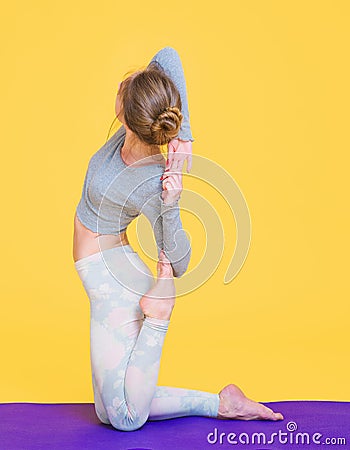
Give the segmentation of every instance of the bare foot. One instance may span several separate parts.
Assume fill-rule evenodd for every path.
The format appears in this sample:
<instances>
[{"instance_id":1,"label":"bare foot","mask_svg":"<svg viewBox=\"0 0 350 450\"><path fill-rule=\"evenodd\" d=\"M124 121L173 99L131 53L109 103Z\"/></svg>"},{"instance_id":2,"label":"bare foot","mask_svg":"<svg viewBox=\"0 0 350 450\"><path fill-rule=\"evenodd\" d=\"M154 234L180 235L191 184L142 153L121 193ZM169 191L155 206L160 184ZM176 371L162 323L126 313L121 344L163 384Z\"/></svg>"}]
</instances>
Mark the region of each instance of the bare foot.
<instances>
[{"instance_id":1,"label":"bare foot","mask_svg":"<svg viewBox=\"0 0 350 450\"><path fill-rule=\"evenodd\" d=\"M173 278L173 271L170 262L166 257L162 249L159 256L159 260L157 264L157 282L148 292L143 295L139 302L139 304L145 316L166 320L170 319L175 302L175 294L176 296L175 286Z\"/></svg>"},{"instance_id":2,"label":"bare foot","mask_svg":"<svg viewBox=\"0 0 350 450\"><path fill-rule=\"evenodd\" d=\"M220 391L219 394L220 399L218 419L227 419L250 420L271 420L275 421L285 419L281 413L276 413L271 409L246 397L245 395L239 387L233 384L229 384Z\"/></svg>"}]
</instances>

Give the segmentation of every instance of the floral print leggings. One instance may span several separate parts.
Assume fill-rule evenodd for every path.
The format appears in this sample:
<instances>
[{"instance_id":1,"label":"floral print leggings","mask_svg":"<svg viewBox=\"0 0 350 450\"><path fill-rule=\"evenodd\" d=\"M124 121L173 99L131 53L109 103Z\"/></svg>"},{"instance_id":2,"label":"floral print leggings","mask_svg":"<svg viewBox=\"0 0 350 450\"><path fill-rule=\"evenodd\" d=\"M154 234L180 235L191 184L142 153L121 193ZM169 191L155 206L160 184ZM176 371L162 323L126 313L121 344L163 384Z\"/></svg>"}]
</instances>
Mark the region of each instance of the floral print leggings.
<instances>
[{"instance_id":1,"label":"floral print leggings","mask_svg":"<svg viewBox=\"0 0 350 450\"><path fill-rule=\"evenodd\" d=\"M148 267L130 245L123 245L117 247L106 249L78 260L74 264L89 299L90 307L90 354L95 412L100 421L111 425L118 430L131 431L141 428L147 420L160 420L192 415L212 417L217 417L219 405L219 394L187 389L157 385L158 375L163 344L170 321L155 318L145 317L139 305L139 300L155 283L154 277Z\"/></svg>"}]
</instances>

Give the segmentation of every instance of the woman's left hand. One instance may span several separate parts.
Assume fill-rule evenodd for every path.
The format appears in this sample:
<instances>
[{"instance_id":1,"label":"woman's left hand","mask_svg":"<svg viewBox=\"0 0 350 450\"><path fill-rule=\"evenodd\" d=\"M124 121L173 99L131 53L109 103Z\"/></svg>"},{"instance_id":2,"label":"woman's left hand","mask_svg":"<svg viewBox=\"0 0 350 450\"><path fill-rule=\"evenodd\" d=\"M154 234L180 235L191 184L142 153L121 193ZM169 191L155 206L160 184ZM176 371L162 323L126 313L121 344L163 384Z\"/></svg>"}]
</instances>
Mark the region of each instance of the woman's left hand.
<instances>
[{"instance_id":1,"label":"woman's left hand","mask_svg":"<svg viewBox=\"0 0 350 450\"><path fill-rule=\"evenodd\" d=\"M167 158L166 169L177 172L182 172L184 163L187 158L187 173L189 173L192 167L192 141L184 141L177 138L173 138L168 144L168 153Z\"/></svg>"}]
</instances>

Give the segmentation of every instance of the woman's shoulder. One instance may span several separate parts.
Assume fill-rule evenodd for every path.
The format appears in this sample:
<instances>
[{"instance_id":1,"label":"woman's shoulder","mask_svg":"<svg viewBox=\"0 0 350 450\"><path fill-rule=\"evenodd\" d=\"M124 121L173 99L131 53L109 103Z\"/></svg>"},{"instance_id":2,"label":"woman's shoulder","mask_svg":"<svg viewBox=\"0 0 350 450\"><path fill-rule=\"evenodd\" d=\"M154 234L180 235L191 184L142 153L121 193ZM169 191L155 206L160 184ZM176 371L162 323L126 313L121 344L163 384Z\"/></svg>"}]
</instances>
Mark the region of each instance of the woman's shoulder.
<instances>
[{"instance_id":1,"label":"woman's shoulder","mask_svg":"<svg viewBox=\"0 0 350 450\"><path fill-rule=\"evenodd\" d=\"M131 164L129 167L132 168L132 173L135 177L135 178L143 180L152 188L156 188L159 184L161 185L160 177L162 176L166 168L166 162L162 153L158 155L153 157L146 157L143 165L135 166L133 169Z\"/></svg>"}]
</instances>

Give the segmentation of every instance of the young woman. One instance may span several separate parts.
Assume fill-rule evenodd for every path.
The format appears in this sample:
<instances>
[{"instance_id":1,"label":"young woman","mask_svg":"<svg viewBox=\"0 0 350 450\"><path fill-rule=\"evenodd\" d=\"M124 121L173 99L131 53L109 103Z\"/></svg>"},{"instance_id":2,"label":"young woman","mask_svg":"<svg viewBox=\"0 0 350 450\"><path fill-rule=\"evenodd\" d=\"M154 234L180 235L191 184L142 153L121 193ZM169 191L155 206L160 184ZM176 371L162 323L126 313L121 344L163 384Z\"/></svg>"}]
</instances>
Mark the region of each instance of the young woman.
<instances>
[{"instance_id":1,"label":"young woman","mask_svg":"<svg viewBox=\"0 0 350 450\"><path fill-rule=\"evenodd\" d=\"M179 54L172 47L165 47L156 54L146 68L135 72L120 83L115 105L116 115L123 125L90 159L80 200L74 218L73 260L90 302L90 352L95 410L100 421L121 430L137 430L148 420L159 420L185 416L196 415L225 419L253 419L280 420L284 417L267 407L247 398L236 385L231 384L222 389L219 394L157 385L162 348L175 302L175 289L173 277L181 277L187 269L191 254L190 244L182 226L178 204L182 189L182 165L187 157L187 171L191 162L191 146L193 139L190 128L185 78ZM142 213L150 220L158 248L157 281L153 277L151 271L129 244L126 232L128 224ZM165 161L159 147L169 143L169 160Z\"/></svg>"}]
</instances>

